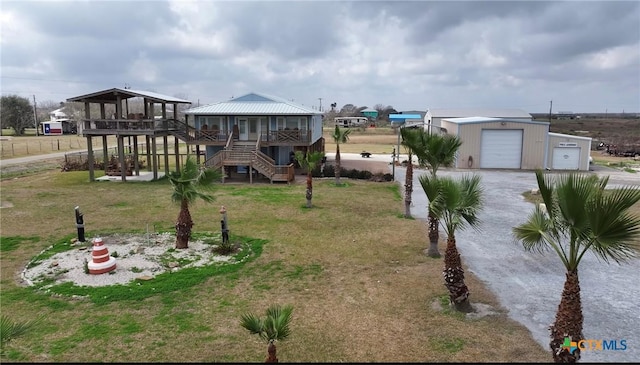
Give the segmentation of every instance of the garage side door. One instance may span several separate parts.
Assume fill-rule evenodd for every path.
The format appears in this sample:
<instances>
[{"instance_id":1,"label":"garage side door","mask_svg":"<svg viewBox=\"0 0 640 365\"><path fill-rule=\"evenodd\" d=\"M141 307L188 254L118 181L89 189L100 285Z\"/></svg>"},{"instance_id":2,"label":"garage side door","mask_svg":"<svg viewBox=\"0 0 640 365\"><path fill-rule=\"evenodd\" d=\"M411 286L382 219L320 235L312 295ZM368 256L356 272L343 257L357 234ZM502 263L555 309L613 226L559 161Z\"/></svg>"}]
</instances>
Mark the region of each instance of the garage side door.
<instances>
[{"instance_id":1,"label":"garage side door","mask_svg":"<svg viewBox=\"0 0 640 365\"><path fill-rule=\"evenodd\" d=\"M552 169L557 170L578 170L580 165L580 147L555 147L553 150Z\"/></svg>"},{"instance_id":2,"label":"garage side door","mask_svg":"<svg viewBox=\"0 0 640 365\"><path fill-rule=\"evenodd\" d=\"M482 130L480 158L480 168L508 168L521 169L522 151L523 130Z\"/></svg>"}]
</instances>

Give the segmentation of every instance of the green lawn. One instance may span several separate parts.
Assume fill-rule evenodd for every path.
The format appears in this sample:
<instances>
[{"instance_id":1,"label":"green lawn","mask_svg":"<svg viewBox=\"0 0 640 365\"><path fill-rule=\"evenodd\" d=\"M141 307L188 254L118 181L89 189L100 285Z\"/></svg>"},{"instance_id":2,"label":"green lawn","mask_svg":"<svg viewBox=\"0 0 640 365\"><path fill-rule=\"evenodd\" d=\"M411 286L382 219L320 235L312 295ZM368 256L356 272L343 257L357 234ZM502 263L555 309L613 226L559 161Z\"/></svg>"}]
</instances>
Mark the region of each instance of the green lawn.
<instances>
[{"instance_id":1,"label":"green lawn","mask_svg":"<svg viewBox=\"0 0 640 365\"><path fill-rule=\"evenodd\" d=\"M139 285L96 289L60 287L50 292L22 286L16 278L25 265L50 245L58 248L76 234L74 207L78 205L83 213L87 239L111 232L171 231L180 209L170 201L170 186L166 180L151 182L88 182L88 172L61 172L55 168L1 181L2 202L13 206L1 209L1 312L15 320L46 316L42 323L7 346L4 361L39 362L264 362L267 345L239 325L241 315L247 312L262 313L270 304L291 304L294 308L291 337L278 345L279 361L306 362L387 362L550 361L550 354L536 343L524 327L510 320L481 280L466 272L472 301L493 305L502 314L472 321L440 305L447 293L442 277L443 260L427 258L422 251L428 246L426 222L401 218L403 207L397 183L347 180L347 187L336 187L331 179L314 179L313 208L305 208L305 177L297 177L295 184L226 184L217 187L215 204L196 203L191 209L196 234L219 231L219 205L226 205L231 238L254 244L255 256L232 270L178 271L175 276ZM73 293L90 293L92 300L69 297Z\"/></svg>"}]
</instances>

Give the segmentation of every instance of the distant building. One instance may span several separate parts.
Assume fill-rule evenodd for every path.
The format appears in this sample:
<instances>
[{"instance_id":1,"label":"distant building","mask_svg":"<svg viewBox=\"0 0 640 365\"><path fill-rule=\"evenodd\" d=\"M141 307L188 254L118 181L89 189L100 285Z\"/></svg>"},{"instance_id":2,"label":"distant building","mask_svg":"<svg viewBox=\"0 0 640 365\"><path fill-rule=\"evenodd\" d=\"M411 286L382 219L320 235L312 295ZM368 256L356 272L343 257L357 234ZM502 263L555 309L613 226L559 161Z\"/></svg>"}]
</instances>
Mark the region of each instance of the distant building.
<instances>
[{"instance_id":1,"label":"distant building","mask_svg":"<svg viewBox=\"0 0 640 365\"><path fill-rule=\"evenodd\" d=\"M68 118L67 114L63 112L63 108L59 108L49 113L50 120L43 123L43 133L46 135L47 124L46 126L45 123L50 123L48 126L59 125L55 123L57 122L61 123L62 133L67 134L77 134L77 123L69 118Z\"/></svg>"},{"instance_id":2,"label":"distant building","mask_svg":"<svg viewBox=\"0 0 640 365\"><path fill-rule=\"evenodd\" d=\"M419 116L419 118L409 118L405 119L405 122L407 126L416 126L420 124L421 126L424 122L424 118L426 114L426 111L422 111L412 110L410 111L400 111L399 114L405 114L415 116Z\"/></svg>"},{"instance_id":3,"label":"distant building","mask_svg":"<svg viewBox=\"0 0 640 365\"><path fill-rule=\"evenodd\" d=\"M569 120L576 119L576 114L570 111L560 111L555 114L555 119L562 120Z\"/></svg>"},{"instance_id":4,"label":"distant building","mask_svg":"<svg viewBox=\"0 0 640 365\"><path fill-rule=\"evenodd\" d=\"M370 120L374 120L377 119L378 115L378 111L374 109L363 109L361 113L366 117L370 119Z\"/></svg>"},{"instance_id":5,"label":"distant building","mask_svg":"<svg viewBox=\"0 0 640 365\"><path fill-rule=\"evenodd\" d=\"M425 129L439 134L443 119L476 117L497 118L505 118L518 121L532 121L532 115L520 109L482 109L471 108L467 109L428 109L424 117L425 125Z\"/></svg>"}]
</instances>

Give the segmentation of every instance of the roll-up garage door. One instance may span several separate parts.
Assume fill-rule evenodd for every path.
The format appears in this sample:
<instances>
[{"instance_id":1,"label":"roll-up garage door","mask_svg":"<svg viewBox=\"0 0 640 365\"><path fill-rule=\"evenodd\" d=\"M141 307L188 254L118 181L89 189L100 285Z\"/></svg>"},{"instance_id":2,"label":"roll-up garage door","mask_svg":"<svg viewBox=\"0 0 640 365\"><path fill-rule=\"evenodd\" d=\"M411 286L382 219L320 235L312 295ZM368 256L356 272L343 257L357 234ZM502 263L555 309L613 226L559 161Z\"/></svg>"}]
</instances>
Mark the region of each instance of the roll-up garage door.
<instances>
[{"instance_id":1,"label":"roll-up garage door","mask_svg":"<svg viewBox=\"0 0 640 365\"><path fill-rule=\"evenodd\" d=\"M480 163L480 168L508 168L521 169L522 151L523 130L482 130L481 142Z\"/></svg>"},{"instance_id":2,"label":"roll-up garage door","mask_svg":"<svg viewBox=\"0 0 640 365\"><path fill-rule=\"evenodd\" d=\"M580 163L580 147L555 147L553 150L552 169L557 170L578 170Z\"/></svg>"}]
</instances>

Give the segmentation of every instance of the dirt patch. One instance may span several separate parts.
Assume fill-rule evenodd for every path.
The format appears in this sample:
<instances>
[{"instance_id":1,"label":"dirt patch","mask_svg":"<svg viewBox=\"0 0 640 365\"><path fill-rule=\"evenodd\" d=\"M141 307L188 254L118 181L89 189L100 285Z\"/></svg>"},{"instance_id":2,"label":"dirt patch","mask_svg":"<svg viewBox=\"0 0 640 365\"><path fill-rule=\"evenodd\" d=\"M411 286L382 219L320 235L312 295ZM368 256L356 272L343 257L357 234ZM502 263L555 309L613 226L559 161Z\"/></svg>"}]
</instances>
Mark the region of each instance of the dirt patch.
<instances>
[{"instance_id":1,"label":"dirt patch","mask_svg":"<svg viewBox=\"0 0 640 365\"><path fill-rule=\"evenodd\" d=\"M14 206L12 203L5 201L0 201L0 209L3 208L10 208Z\"/></svg>"}]
</instances>

